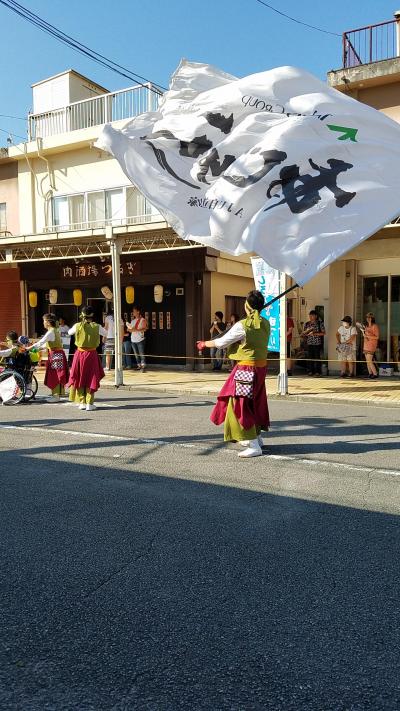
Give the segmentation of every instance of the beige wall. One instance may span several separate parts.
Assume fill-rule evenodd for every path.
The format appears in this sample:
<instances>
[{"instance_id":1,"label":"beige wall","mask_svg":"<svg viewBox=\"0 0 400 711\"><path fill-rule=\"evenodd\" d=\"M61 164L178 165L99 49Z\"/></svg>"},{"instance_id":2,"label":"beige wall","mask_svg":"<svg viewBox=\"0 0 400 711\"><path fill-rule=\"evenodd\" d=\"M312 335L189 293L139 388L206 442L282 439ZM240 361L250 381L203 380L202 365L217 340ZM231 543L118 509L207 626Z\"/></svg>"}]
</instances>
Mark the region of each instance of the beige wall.
<instances>
[{"instance_id":1,"label":"beige wall","mask_svg":"<svg viewBox=\"0 0 400 711\"><path fill-rule=\"evenodd\" d=\"M13 235L19 235L19 220L18 197L18 189L17 166L16 162L12 163L0 164L0 203L6 203L6 208L7 230Z\"/></svg>"},{"instance_id":2,"label":"beige wall","mask_svg":"<svg viewBox=\"0 0 400 711\"><path fill-rule=\"evenodd\" d=\"M225 314L225 296L237 296L246 297L249 291L255 288L251 264L251 256L247 254L236 257L222 252L219 257L215 261L215 270L211 274L211 308L210 319L214 315L215 311L220 310L224 313L225 317L229 318L230 314Z\"/></svg>"},{"instance_id":3,"label":"beige wall","mask_svg":"<svg viewBox=\"0 0 400 711\"><path fill-rule=\"evenodd\" d=\"M388 227L381 231L378 236L365 241L357 247L353 249L344 256L343 259L354 259L358 260L387 258L391 259L400 257L400 231L399 227Z\"/></svg>"},{"instance_id":4,"label":"beige wall","mask_svg":"<svg viewBox=\"0 0 400 711\"><path fill-rule=\"evenodd\" d=\"M381 111L393 119L400 122L400 84L396 82L363 88L359 88L349 93L354 98Z\"/></svg>"},{"instance_id":5,"label":"beige wall","mask_svg":"<svg viewBox=\"0 0 400 711\"><path fill-rule=\"evenodd\" d=\"M211 274L211 304L210 323L215 312L221 310L227 318L231 314L225 314L225 296L240 296L245 297L250 290L254 289L254 279L244 276L235 276L230 274L214 273Z\"/></svg>"},{"instance_id":6,"label":"beige wall","mask_svg":"<svg viewBox=\"0 0 400 711\"><path fill-rule=\"evenodd\" d=\"M128 185L129 182L116 160L104 153L89 147L48 156L48 166L42 158L30 158L29 165L24 161L19 161L19 185L20 193L24 198L20 205L20 218L21 234L29 234L40 233L52 223L51 197L66 195L94 190L113 188Z\"/></svg>"}]
</instances>

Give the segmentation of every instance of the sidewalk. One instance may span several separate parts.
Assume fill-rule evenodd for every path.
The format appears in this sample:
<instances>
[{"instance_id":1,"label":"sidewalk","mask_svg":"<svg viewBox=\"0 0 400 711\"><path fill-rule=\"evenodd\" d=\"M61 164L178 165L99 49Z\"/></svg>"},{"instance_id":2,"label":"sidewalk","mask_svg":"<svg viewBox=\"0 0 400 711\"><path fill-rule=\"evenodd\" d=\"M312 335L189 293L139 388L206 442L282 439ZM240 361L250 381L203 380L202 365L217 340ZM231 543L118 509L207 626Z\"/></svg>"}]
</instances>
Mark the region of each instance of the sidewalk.
<instances>
[{"instance_id":1,"label":"sidewalk","mask_svg":"<svg viewBox=\"0 0 400 711\"><path fill-rule=\"evenodd\" d=\"M289 378L289 395L283 398L290 400L308 402L321 402L357 404L393 407L400 407L400 378L393 377L383 378L372 382L361 378L352 380L342 379L333 376L317 378L298 375ZM217 373L207 371L201 372L189 372L182 370L150 370L145 373L133 371L124 371L124 387L132 391L136 389L157 392L187 394L199 396L209 395L214 396L218 393L227 376L227 372ZM267 390L270 399L283 399L277 392L277 375L267 377ZM114 388L114 372L108 373L102 383L102 388ZM44 370L40 369L37 374L39 382L43 382Z\"/></svg>"}]
</instances>

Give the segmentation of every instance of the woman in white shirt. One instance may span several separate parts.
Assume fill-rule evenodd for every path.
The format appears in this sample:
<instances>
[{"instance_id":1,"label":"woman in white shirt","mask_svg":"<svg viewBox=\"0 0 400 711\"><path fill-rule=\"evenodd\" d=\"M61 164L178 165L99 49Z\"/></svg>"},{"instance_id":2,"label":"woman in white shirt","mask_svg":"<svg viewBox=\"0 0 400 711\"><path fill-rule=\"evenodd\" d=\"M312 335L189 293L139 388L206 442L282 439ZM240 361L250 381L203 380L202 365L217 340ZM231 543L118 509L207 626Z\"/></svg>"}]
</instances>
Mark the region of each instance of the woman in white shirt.
<instances>
[{"instance_id":1,"label":"woman in white shirt","mask_svg":"<svg viewBox=\"0 0 400 711\"><path fill-rule=\"evenodd\" d=\"M131 335L132 350L135 356L138 371L145 372L146 363L145 358L145 333L148 327L146 320L143 316L140 309L135 305L132 310L132 319L130 323L126 323L126 326Z\"/></svg>"},{"instance_id":2,"label":"woman in white shirt","mask_svg":"<svg viewBox=\"0 0 400 711\"><path fill-rule=\"evenodd\" d=\"M341 378L354 377L354 369L356 358L356 346L357 330L355 326L352 326L352 320L350 316L345 316L342 320L339 328L336 334L338 358L341 365Z\"/></svg>"}]
</instances>

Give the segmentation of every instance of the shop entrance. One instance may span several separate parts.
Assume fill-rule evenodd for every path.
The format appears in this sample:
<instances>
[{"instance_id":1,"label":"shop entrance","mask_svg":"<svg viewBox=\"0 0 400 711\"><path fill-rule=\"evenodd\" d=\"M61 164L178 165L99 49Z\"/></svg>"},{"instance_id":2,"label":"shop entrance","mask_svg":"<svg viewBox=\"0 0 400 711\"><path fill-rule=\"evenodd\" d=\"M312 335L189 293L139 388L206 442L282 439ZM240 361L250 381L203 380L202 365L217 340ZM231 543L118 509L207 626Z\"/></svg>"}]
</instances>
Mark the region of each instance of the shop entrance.
<instances>
[{"instance_id":1,"label":"shop entrance","mask_svg":"<svg viewBox=\"0 0 400 711\"><path fill-rule=\"evenodd\" d=\"M142 311L148 323L148 329L146 336L145 351L147 355L146 359L149 364L160 365L185 365L186 329L186 317L184 288L180 285L164 285L163 301L160 305L154 302L154 286L139 286L135 287L135 303ZM122 314L125 321L131 318L132 305L128 305L125 300L125 290L122 292Z\"/></svg>"},{"instance_id":2,"label":"shop entrance","mask_svg":"<svg viewBox=\"0 0 400 711\"><path fill-rule=\"evenodd\" d=\"M363 277L362 318L364 322L366 313L372 312L379 327L380 335L376 355L377 361L395 361L399 362L400 358L400 274L399 275L372 276Z\"/></svg>"}]
</instances>

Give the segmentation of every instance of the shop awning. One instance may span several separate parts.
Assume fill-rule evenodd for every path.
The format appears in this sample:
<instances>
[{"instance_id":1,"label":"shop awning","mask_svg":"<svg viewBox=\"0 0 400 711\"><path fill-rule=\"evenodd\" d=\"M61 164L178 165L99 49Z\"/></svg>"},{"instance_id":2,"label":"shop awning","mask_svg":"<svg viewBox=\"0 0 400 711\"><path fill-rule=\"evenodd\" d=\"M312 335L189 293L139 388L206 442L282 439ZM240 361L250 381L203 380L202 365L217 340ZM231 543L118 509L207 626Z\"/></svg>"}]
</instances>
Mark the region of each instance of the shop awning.
<instances>
[{"instance_id":1,"label":"shop awning","mask_svg":"<svg viewBox=\"0 0 400 711\"><path fill-rule=\"evenodd\" d=\"M75 232L64 232L16 237L7 237L0 240L0 263L14 263L102 256L110 254L110 245L106 238L104 229L98 229ZM198 243L181 239L171 228L150 230L126 233L125 228L116 228L113 234L124 238L124 245L122 249L122 254L131 254L145 252L158 252L168 250L202 248Z\"/></svg>"}]
</instances>

